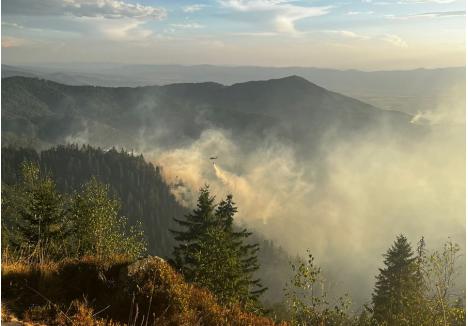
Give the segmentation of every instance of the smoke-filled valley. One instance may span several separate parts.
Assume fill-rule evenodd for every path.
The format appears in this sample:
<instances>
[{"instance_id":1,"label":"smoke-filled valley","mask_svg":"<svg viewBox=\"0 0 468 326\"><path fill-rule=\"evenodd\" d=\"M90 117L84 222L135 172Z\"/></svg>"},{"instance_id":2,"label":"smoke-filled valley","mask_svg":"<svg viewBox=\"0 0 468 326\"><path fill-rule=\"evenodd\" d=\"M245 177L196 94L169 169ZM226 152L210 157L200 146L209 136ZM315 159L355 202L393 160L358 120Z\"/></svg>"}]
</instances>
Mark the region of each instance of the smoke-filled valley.
<instances>
[{"instance_id":1,"label":"smoke-filled valley","mask_svg":"<svg viewBox=\"0 0 468 326\"><path fill-rule=\"evenodd\" d=\"M68 86L45 80L21 77L10 77L2 80L2 145L30 146L40 150L64 143L89 144L107 149L113 146L142 154L149 161L161 167L161 173L179 202L187 208L193 208L200 188L207 183L219 199L231 192L239 208L238 222L280 245L292 256L304 254L309 248L326 272L335 293L348 292L357 303L368 303L383 254L398 234L405 234L414 245L424 235L429 247L437 247L449 237L460 244L465 244L465 95L457 85L448 85L437 94L443 100L434 102L432 110L413 114L381 109L357 100L328 90L297 76L291 76L279 79L248 82L226 86L217 83L179 84L159 86L111 88L88 86ZM464 277L459 286L464 288Z\"/></svg>"}]
</instances>

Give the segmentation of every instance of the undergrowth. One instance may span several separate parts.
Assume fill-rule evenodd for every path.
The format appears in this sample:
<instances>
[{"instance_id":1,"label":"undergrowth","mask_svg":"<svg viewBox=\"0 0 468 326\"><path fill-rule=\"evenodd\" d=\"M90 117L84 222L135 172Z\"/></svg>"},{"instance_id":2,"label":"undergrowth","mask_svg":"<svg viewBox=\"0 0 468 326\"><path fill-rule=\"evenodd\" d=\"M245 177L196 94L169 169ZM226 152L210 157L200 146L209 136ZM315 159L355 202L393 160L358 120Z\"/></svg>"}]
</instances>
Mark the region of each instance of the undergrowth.
<instances>
[{"instance_id":1,"label":"undergrowth","mask_svg":"<svg viewBox=\"0 0 468 326\"><path fill-rule=\"evenodd\" d=\"M85 257L78 259L66 259L58 262L44 261L39 263L10 259L4 256L2 267L2 319L14 316L21 320L39 324L54 325L132 325L191 325L276 325L271 319L244 311L238 306L222 307L210 292L185 282L182 276L175 272L169 264L160 258L152 257L133 262L123 257L115 257L104 261L94 257Z\"/></svg>"}]
</instances>

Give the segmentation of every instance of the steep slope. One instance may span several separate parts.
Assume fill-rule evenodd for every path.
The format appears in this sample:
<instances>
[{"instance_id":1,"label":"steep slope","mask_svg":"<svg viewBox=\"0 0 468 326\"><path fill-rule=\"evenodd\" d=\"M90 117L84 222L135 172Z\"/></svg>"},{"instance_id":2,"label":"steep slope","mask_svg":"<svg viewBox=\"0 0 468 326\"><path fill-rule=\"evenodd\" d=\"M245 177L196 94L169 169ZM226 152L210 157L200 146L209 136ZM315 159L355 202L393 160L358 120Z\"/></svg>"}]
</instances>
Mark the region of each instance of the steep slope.
<instances>
[{"instance_id":1,"label":"steep slope","mask_svg":"<svg viewBox=\"0 0 468 326\"><path fill-rule=\"evenodd\" d=\"M181 206L172 195L170 187L161 176L159 167L146 162L142 156L136 156L113 149L106 151L88 146L79 147L74 145L53 148L39 153L32 149L3 147L1 153L1 169L2 183L11 184L18 182L21 174L20 167L22 162L29 161L38 163L42 171L48 173L56 182L59 190L70 193L79 190L81 185L93 176L102 182L110 185L111 191L122 201L121 213L129 218L131 224L141 220L149 246L149 254L168 258L172 253L174 241L169 230L178 227L173 221L174 217L180 218L188 212L188 208ZM285 251L263 237L254 233L252 241L260 244L259 259L261 267L258 275L269 289L263 299L270 302L277 302L282 300L282 287L290 272L289 263L290 258Z\"/></svg>"},{"instance_id":2,"label":"steep slope","mask_svg":"<svg viewBox=\"0 0 468 326\"><path fill-rule=\"evenodd\" d=\"M61 146L39 153L31 149L2 148L2 182L12 184L17 182L20 174L20 166L22 161L30 161L37 162L43 171L51 175L56 182L59 190L71 193L79 190L81 185L88 181L94 175L102 182L110 185L113 192L122 202L122 214L128 217L132 224L141 221L149 244L149 250L151 254L167 257L171 254L174 241L168 229L173 228L172 217L182 216L188 211L179 204L171 193L169 187L162 179L159 168L145 162L142 156L135 156L113 149L105 151L86 146L79 148L75 146Z\"/></svg>"}]
</instances>

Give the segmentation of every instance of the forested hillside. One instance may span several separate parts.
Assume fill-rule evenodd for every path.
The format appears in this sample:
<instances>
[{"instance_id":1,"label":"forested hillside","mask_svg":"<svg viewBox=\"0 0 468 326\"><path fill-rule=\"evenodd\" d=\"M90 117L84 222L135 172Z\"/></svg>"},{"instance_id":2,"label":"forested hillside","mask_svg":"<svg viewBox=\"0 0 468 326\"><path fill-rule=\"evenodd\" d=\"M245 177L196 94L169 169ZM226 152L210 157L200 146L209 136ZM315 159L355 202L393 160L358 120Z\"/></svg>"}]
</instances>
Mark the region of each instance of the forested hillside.
<instances>
[{"instance_id":1,"label":"forested hillside","mask_svg":"<svg viewBox=\"0 0 468 326\"><path fill-rule=\"evenodd\" d=\"M3 79L2 90L2 129L3 143L40 146L77 141L106 147L117 146L144 151L153 147L171 148L198 139L205 129L219 128L233 132L252 143L257 143L269 135L275 135L278 139L290 142L299 149L315 148L326 133L335 132L338 139L363 133L378 125L401 137L415 134L420 128L410 123L412 116L396 111L385 111L354 99L328 90L297 76L273 80L248 82L226 86L217 83L179 84L131 88L127 87L116 88L87 86L69 86L35 78L15 77Z\"/></svg>"},{"instance_id":2,"label":"forested hillside","mask_svg":"<svg viewBox=\"0 0 468 326\"><path fill-rule=\"evenodd\" d=\"M160 168L145 161L142 155L137 155L112 149L106 151L88 146L67 145L55 147L38 153L34 149L6 147L2 148L2 183L13 185L19 181L21 173L21 162L28 161L38 163L42 171L50 175L57 184L58 190L71 193L77 190L94 175L101 183L109 184L111 190L121 201L121 213L133 224L141 220L144 233L148 241L148 250L150 254L165 257L170 257L174 244L174 239L169 230L175 227L173 218L182 218L189 210L178 203L161 175ZM251 241L260 244L259 261L261 267L258 273L268 288L264 298L267 302L277 302L282 300L282 288L285 280L290 274L289 263L290 258L288 254L272 242L258 234L254 234Z\"/></svg>"},{"instance_id":3,"label":"forested hillside","mask_svg":"<svg viewBox=\"0 0 468 326\"><path fill-rule=\"evenodd\" d=\"M384 109L392 109L413 114L419 111L433 110L434 101L449 100L452 94L445 94L448 89L457 87L464 92L465 86L465 67L457 67L437 69L422 69L391 71L369 71L324 69L309 67L271 67L198 65L192 66L170 65L134 65L109 64L104 67L94 64L83 64L61 65L54 64L37 66L16 66L2 65L2 78L15 76L34 77L42 78L69 85L126 86L162 85L174 83L211 81L226 84L230 84L262 79L279 78L295 74L302 76L311 82L319 84L326 88L358 99Z\"/></svg>"},{"instance_id":4,"label":"forested hillside","mask_svg":"<svg viewBox=\"0 0 468 326\"><path fill-rule=\"evenodd\" d=\"M80 147L71 145L69 146L60 146L38 153L30 149L24 149L2 148L2 182L10 184L18 181L21 162L27 160L39 163L42 170L52 176L61 191L72 192L78 190L80 186L94 176L100 181L110 185L113 192L122 202L122 214L128 217L131 223L141 220L149 245L149 250L151 254L167 257L172 250L173 240L168 230L172 227L172 218L186 214L186 209L177 203L169 188L162 178L158 167L144 161L143 157L134 155L113 149L105 151L87 146Z\"/></svg>"}]
</instances>

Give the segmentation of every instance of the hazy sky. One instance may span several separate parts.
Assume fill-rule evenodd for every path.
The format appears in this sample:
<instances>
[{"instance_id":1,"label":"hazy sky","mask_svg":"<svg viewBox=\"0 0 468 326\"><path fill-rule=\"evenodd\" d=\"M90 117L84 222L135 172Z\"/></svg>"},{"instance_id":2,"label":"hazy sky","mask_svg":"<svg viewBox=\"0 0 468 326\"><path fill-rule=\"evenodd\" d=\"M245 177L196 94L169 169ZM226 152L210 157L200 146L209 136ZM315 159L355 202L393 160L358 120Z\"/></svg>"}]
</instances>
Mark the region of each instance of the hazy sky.
<instances>
[{"instance_id":1,"label":"hazy sky","mask_svg":"<svg viewBox=\"0 0 468 326\"><path fill-rule=\"evenodd\" d=\"M422 67L456 66L465 64L465 0L457 0L228 0L185 1L180 0L2 0L2 62L11 64L49 62L102 62L180 64L211 64L289 66L295 65L338 68L377 69L402 69Z\"/></svg>"}]
</instances>

